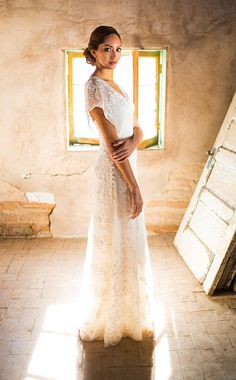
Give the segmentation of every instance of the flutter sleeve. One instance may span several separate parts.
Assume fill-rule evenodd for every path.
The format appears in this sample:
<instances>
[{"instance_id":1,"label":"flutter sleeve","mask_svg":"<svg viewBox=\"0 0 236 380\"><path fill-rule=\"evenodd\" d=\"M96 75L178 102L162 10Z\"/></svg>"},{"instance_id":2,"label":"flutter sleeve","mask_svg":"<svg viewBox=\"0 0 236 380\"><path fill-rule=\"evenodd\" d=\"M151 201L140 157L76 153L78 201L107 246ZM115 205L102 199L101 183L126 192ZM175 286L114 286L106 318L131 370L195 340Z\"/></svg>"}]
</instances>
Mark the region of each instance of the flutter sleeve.
<instances>
[{"instance_id":1,"label":"flutter sleeve","mask_svg":"<svg viewBox=\"0 0 236 380\"><path fill-rule=\"evenodd\" d=\"M100 108L104 109L104 104L103 95L101 89L96 81L92 79L87 82L85 88L86 109L87 112L91 111L94 107L100 107Z\"/></svg>"}]
</instances>

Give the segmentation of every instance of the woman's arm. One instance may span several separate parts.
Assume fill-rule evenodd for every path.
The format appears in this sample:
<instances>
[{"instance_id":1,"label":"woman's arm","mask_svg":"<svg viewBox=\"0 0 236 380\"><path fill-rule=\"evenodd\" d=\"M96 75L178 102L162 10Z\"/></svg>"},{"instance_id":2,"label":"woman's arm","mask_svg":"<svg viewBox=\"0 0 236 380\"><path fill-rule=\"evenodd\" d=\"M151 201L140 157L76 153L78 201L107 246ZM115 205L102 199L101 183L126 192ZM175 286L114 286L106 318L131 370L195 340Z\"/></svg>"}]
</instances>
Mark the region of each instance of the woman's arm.
<instances>
[{"instance_id":1,"label":"woman's arm","mask_svg":"<svg viewBox=\"0 0 236 380\"><path fill-rule=\"evenodd\" d=\"M128 159L120 163L115 160L111 157L114 162L120 171L127 183L131 191L132 196L133 200L133 207L132 218L138 216L142 209L143 203L138 184L135 177ZM99 128L104 138L107 147L109 152L112 153L114 148L113 147L113 143L118 140L118 136L115 128L111 122L107 119L106 119L102 108L96 107L89 112L92 118L96 121Z\"/></svg>"},{"instance_id":2,"label":"woman's arm","mask_svg":"<svg viewBox=\"0 0 236 380\"><path fill-rule=\"evenodd\" d=\"M138 120L134 115L133 118L133 132L134 130L133 138L134 142L136 146L136 147L142 142L143 138L143 132L139 124Z\"/></svg>"},{"instance_id":3,"label":"woman's arm","mask_svg":"<svg viewBox=\"0 0 236 380\"><path fill-rule=\"evenodd\" d=\"M119 139L117 142L113 143L113 147L115 147L112 154L112 158L116 160L118 162L122 162L128 158L139 144L142 142L143 138L143 132L139 125L138 120L137 120L134 115L133 120L133 135L127 138Z\"/></svg>"}]
</instances>

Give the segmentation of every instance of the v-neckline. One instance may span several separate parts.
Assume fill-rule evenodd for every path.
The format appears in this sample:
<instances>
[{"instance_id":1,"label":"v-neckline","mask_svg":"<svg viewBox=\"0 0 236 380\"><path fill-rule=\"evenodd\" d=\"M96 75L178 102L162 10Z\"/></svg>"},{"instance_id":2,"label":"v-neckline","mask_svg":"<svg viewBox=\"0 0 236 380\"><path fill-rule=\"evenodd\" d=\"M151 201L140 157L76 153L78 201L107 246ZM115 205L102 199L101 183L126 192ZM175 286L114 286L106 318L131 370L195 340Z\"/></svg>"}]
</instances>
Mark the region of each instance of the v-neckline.
<instances>
[{"instance_id":1,"label":"v-neckline","mask_svg":"<svg viewBox=\"0 0 236 380\"><path fill-rule=\"evenodd\" d=\"M116 90L110 85L107 83L107 81L95 75L94 75L89 78L94 78L94 77L99 79L103 81L108 86L116 93L121 96L125 101L126 99L126 94L123 90L122 93L124 94L122 94ZM120 88L118 85L119 89L120 89Z\"/></svg>"}]
</instances>

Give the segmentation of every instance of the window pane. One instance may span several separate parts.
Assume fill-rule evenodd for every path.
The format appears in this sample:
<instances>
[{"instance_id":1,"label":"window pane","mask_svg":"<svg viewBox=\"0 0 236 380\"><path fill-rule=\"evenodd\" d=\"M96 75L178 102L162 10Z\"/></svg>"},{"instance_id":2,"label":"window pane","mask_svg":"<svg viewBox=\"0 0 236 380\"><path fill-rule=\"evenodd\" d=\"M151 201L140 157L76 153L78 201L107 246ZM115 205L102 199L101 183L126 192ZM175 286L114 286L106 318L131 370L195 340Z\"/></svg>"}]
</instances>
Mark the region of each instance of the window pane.
<instances>
[{"instance_id":1,"label":"window pane","mask_svg":"<svg viewBox=\"0 0 236 380\"><path fill-rule=\"evenodd\" d=\"M138 119L141 129L142 127L143 133L143 140L151 138L156 136L157 135L156 122L156 112L145 112L147 113L142 113L138 115Z\"/></svg>"},{"instance_id":2,"label":"window pane","mask_svg":"<svg viewBox=\"0 0 236 380\"><path fill-rule=\"evenodd\" d=\"M128 94L131 99L133 99L133 66L132 55L130 51L128 55L128 53L122 53L125 55L122 55L119 62L116 67L114 71L114 81L118 83Z\"/></svg>"},{"instance_id":3,"label":"window pane","mask_svg":"<svg viewBox=\"0 0 236 380\"><path fill-rule=\"evenodd\" d=\"M79 58L73 58L72 70L73 80L73 84L75 84L84 85L86 81L94 70L91 65L87 64L85 58L81 57L77 57Z\"/></svg>"},{"instance_id":4,"label":"window pane","mask_svg":"<svg viewBox=\"0 0 236 380\"><path fill-rule=\"evenodd\" d=\"M152 57L139 57L139 85L142 86L153 84L157 83L156 82L156 58Z\"/></svg>"},{"instance_id":5,"label":"window pane","mask_svg":"<svg viewBox=\"0 0 236 380\"><path fill-rule=\"evenodd\" d=\"M76 138L81 137L94 138L98 138L98 132L94 133L91 130L88 125L86 113L84 112L75 112L73 113L74 117L74 134Z\"/></svg>"},{"instance_id":6,"label":"window pane","mask_svg":"<svg viewBox=\"0 0 236 380\"><path fill-rule=\"evenodd\" d=\"M145 112L150 111L148 112L152 112L156 110L156 86L154 85L149 85L145 86L139 86L138 105L139 114L140 113Z\"/></svg>"},{"instance_id":7,"label":"window pane","mask_svg":"<svg viewBox=\"0 0 236 380\"><path fill-rule=\"evenodd\" d=\"M84 90L84 86L80 85L74 85L73 88L73 97L74 103L73 105L74 111L85 111L85 101Z\"/></svg>"},{"instance_id":8,"label":"window pane","mask_svg":"<svg viewBox=\"0 0 236 380\"><path fill-rule=\"evenodd\" d=\"M138 97L138 118L139 122L144 134L143 139L148 139L157 136L156 121L156 107L157 109L156 100L156 59L153 57L139 57L139 65L138 74L139 78Z\"/></svg>"},{"instance_id":9,"label":"window pane","mask_svg":"<svg viewBox=\"0 0 236 380\"><path fill-rule=\"evenodd\" d=\"M84 87L85 83L88 79L94 70L94 67L88 64L87 63L84 57L74 57L72 61L73 85L73 107L74 113L73 111L74 125L74 137L77 138L83 137L84 138L98 138L98 132L96 131L93 132L89 127L85 110L85 102Z\"/></svg>"}]
</instances>

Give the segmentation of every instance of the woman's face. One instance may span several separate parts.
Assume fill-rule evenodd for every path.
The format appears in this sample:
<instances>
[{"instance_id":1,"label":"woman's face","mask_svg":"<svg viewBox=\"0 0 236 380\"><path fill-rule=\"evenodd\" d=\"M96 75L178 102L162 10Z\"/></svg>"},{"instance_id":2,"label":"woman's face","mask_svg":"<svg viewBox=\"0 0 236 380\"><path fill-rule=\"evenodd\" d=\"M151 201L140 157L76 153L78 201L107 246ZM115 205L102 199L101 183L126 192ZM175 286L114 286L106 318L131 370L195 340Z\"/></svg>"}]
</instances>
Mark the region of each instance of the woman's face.
<instances>
[{"instance_id":1,"label":"woman's face","mask_svg":"<svg viewBox=\"0 0 236 380\"><path fill-rule=\"evenodd\" d=\"M97 50L93 50L91 51L94 56L95 56L96 60L96 66L99 68L114 69L119 61L121 56L121 41L119 37L115 34L112 34L108 35L103 43L99 45Z\"/></svg>"}]
</instances>

